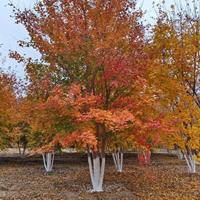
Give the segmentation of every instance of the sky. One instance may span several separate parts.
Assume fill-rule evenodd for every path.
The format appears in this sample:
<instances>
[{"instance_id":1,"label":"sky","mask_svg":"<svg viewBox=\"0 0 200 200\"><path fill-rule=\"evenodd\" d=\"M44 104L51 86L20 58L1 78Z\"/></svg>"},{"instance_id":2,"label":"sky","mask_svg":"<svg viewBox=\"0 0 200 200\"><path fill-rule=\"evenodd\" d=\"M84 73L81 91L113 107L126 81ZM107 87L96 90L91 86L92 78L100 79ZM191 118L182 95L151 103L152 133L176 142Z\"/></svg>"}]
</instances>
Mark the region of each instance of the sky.
<instances>
[{"instance_id":1,"label":"sky","mask_svg":"<svg viewBox=\"0 0 200 200\"><path fill-rule=\"evenodd\" d=\"M8 56L9 50L15 50L23 54L25 54L34 58L38 58L39 57L39 53L34 50L29 48L23 49L19 47L17 41L20 40L26 40L29 38L28 34L22 25L18 24L15 24L15 23L14 19L10 16L12 16L12 9L8 4L10 1L14 3L18 8L22 9L26 8L31 9L33 6L35 2L40 1L38 0L0 0L0 43L1 45L0 50L1 56L0 54L0 59L3 63L1 65L4 70L10 70L16 73L17 77L20 78L24 78L25 74L24 71L24 67L22 64L18 64L15 60L9 58ZM151 18L155 16L155 11L153 8L153 2L158 3L162 1L163 0L138 0L138 7L142 7L143 10L146 11L145 18L147 22L151 22L154 20ZM166 5L169 6L174 3L174 0L165 0Z\"/></svg>"}]
</instances>

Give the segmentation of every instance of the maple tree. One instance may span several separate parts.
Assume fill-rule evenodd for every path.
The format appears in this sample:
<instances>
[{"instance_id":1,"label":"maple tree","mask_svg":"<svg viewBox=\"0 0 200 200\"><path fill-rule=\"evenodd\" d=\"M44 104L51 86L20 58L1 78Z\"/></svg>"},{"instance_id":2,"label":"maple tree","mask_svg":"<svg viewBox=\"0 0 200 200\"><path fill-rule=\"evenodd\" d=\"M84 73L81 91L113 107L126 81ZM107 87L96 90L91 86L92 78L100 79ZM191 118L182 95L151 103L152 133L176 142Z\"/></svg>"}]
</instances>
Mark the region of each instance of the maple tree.
<instances>
[{"instance_id":1,"label":"maple tree","mask_svg":"<svg viewBox=\"0 0 200 200\"><path fill-rule=\"evenodd\" d=\"M162 5L159 6L159 13L156 26L154 28L152 47L152 56L157 70L154 70L152 76L158 76L159 78L154 80L154 84L157 85L160 91L160 101L164 107L162 108L172 125L176 128L173 133L168 135L164 140L180 148L184 154L188 166L189 172L196 173L195 162L195 157L198 156L199 148L199 91L199 35L199 25L198 14L199 12L197 4L194 0L193 5L194 10L191 11L191 4L186 2L185 8L181 5L172 6L170 12L166 11Z\"/></svg>"},{"instance_id":2,"label":"maple tree","mask_svg":"<svg viewBox=\"0 0 200 200\"><path fill-rule=\"evenodd\" d=\"M15 107L17 100L16 94L15 91L15 86L16 80L14 75L5 73L2 70L0 73L0 147L3 148L7 147L11 145L10 138L11 134L12 126L15 121Z\"/></svg>"},{"instance_id":3,"label":"maple tree","mask_svg":"<svg viewBox=\"0 0 200 200\"><path fill-rule=\"evenodd\" d=\"M3 148L10 147L15 148L17 147L19 151L19 156L22 158L26 157L25 156L26 150L28 146L28 138L30 130L30 127L26 120L26 117L24 116L23 109L24 105L23 104L23 94L25 85L23 81L21 79L17 79L16 75L13 73L6 72L2 71L0 71L0 100L1 104L0 109L0 126L1 140L1 144L0 146Z\"/></svg>"},{"instance_id":4,"label":"maple tree","mask_svg":"<svg viewBox=\"0 0 200 200\"><path fill-rule=\"evenodd\" d=\"M134 148L136 148L138 152L138 159L141 164L149 164L151 155L151 149L163 143L162 138L163 136L168 134L171 130L170 124L165 118L165 114L161 108L161 105L159 101L158 92L157 88L151 84L151 78L147 77L145 86L142 92L140 87L137 97L134 93L132 99L134 103L130 110L134 113L137 120L137 125L133 131L132 139ZM147 76L151 76L151 67L148 70Z\"/></svg>"},{"instance_id":5,"label":"maple tree","mask_svg":"<svg viewBox=\"0 0 200 200\"><path fill-rule=\"evenodd\" d=\"M55 93L50 89L50 82L46 79L42 81L41 80L40 85L31 83L28 87L27 91L27 95L24 99L24 116L31 128L31 131L29 135L29 147L32 152L31 154L37 153L42 154L45 170L48 172L52 172L53 168L54 159L55 151L60 149L59 142L56 138L56 134L60 131L61 126L67 126L67 119L64 125L64 117L61 116L65 108L61 101L57 101L57 99L53 100L51 95Z\"/></svg>"},{"instance_id":6,"label":"maple tree","mask_svg":"<svg viewBox=\"0 0 200 200\"><path fill-rule=\"evenodd\" d=\"M59 85L68 87L67 91L64 90L57 100L57 95L51 96L48 91L44 100L47 104L51 102L59 102L61 100L66 107L66 112L74 111L70 113L73 116L74 130L64 130L59 137L63 146L67 146L75 143L79 146L88 150L88 158L90 173L94 191L102 191L102 186L105 163L105 149L108 144L107 139L112 133L119 134L134 125L136 120L133 113L129 112L127 103L132 104L132 102L127 102L127 98L134 90L136 86L141 85L143 88L146 55L143 50L144 42L144 29L139 21L142 16L141 11L137 11L135 7L136 3L125 0L119 1L114 0L110 1L95 0L89 1L65 0L61 1L57 0L45 0L36 4L34 10L16 11L16 22L24 25L28 32L31 38L30 42L21 41L20 46L31 46L39 50L46 68L44 70L53 86ZM20 61L24 59L14 51L11 55ZM45 126L52 122L49 117L49 111L47 116L46 114ZM34 66L29 65L27 71L35 72ZM42 66L38 66L37 71L42 72ZM58 112L62 117L67 113L61 113L63 109ZM50 131L53 132L52 126L49 126ZM40 117L38 113L38 121L41 122ZM58 120L54 118L53 123ZM37 86L41 83L37 81Z\"/></svg>"},{"instance_id":7,"label":"maple tree","mask_svg":"<svg viewBox=\"0 0 200 200\"><path fill-rule=\"evenodd\" d=\"M17 144L17 146L19 151L19 155L22 159L23 158L26 156L26 151L28 147L28 142L30 141L28 141L30 133L30 125L28 124L24 121L21 121L17 122L17 124L13 124L13 127L11 131L12 133L10 140L11 140L11 143Z\"/></svg>"}]
</instances>

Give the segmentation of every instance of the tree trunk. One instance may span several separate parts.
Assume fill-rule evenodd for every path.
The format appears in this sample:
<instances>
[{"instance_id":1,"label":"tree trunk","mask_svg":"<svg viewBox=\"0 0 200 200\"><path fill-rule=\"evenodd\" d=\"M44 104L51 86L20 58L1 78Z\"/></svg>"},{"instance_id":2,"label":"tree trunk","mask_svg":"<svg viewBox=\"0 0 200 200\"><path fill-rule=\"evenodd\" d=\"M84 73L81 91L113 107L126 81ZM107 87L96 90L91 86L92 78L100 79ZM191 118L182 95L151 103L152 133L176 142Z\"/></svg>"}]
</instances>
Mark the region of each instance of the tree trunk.
<instances>
[{"instance_id":1,"label":"tree trunk","mask_svg":"<svg viewBox=\"0 0 200 200\"><path fill-rule=\"evenodd\" d=\"M186 161L188 168L188 172L191 173L196 173L196 165L194 153L193 155L191 151L187 152L185 150L184 155L184 157Z\"/></svg>"},{"instance_id":2,"label":"tree trunk","mask_svg":"<svg viewBox=\"0 0 200 200\"><path fill-rule=\"evenodd\" d=\"M118 172L122 172L123 170L123 152L119 149L113 153L112 154L113 159L115 166L115 167L117 171Z\"/></svg>"},{"instance_id":3,"label":"tree trunk","mask_svg":"<svg viewBox=\"0 0 200 200\"><path fill-rule=\"evenodd\" d=\"M180 150L182 149L178 149L176 150L177 152L178 159L183 160L184 159L184 155L182 151Z\"/></svg>"},{"instance_id":4,"label":"tree trunk","mask_svg":"<svg viewBox=\"0 0 200 200\"><path fill-rule=\"evenodd\" d=\"M52 172L53 171L54 157L55 153L53 152L47 152L49 153L44 153L42 154L43 158L43 161L46 172Z\"/></svg>"},{"instance_id":5,"label":"tree trunk","mask_svg":"<svg viewBox=\"0 0 200 200\"><path fill-rule=\"evenodd\" d=\"M20 143L18 143L18 147L19 153L20 158L25 158L26 152L26 145L22 145L22 146L21 148Z\"/></svg>"},{"instance_id":6,"label":"tree trunk","mask_svg":"<svg viewBox=\"0 0 200 200\"><path fill-rule=\"evenodd\" d=\"M151 158L151 152L148 148L147 150L143 150L142 152L138 152L138 156L139 164L145 165L150 164Z\"/></svg>"},{"instance_id":7,"label":"tree trunk","mask_svg":"<svg viewBox=\"0 0 200 200\"><path fill-rule=\"evenodd\" d=\"M94 156L93 157L91 153L88 153L88 161L90 174L92 185L92 192L102 192L103 190L103 182L105 167L105 157L100 157L99 154L97 154Z\"/></svg>"},{"instance_id":8,"label":"tree trunk","mask_svg":"<svg viewBox=\"0 0 200 200\"><path fill-rule=\"evenodd\" d=\"M21 148L19 142L17 143L18 147L19 154L20 158L22 153L21 152Z\"/></svg>"}]
</instances>

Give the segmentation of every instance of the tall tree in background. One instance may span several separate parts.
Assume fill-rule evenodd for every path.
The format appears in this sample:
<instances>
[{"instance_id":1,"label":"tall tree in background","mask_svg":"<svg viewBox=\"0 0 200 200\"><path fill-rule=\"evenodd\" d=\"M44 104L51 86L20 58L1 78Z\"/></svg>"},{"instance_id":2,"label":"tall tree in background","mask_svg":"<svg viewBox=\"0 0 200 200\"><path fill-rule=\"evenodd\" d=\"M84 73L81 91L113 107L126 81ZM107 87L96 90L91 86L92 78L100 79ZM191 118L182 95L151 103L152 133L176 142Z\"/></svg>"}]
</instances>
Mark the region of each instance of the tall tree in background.
<instances>
[{"instance_id":1,"label":"tall tree in background","mask_svg":"<svg viewBox=\"0 0 200 200\"><path fill-rule=\"evenodd\" d=\"M10 75L5 73L1 71L0 74L0 148L4 148L9 146L11 143L10 139L12 127L15 122L16 118L16 112L15 107L17 103L17 100L15 88L16 79L15 79L14 75Z\"/></svg>"},{"instance_id":2,"label":"tall tree in background","mask_svg":"<svg viewBox=\"0 0 200 200\"><path fill-rule=\"evenodd\" d=\"M200 48L199 44L200 38L200 23L199 16L200 18L199 1L190 2L186 1L171 7L171 11L169 12L165 9L163 5L159 5L159 14L157 19L157 23L154 29L152 46L151 50L151 54L154 59L154 64L156 67L152 75L160 78L154 80L154 84L156 84L160 91L160 100L165 106L161 109L165 110L168 115L171 122L177 127L176 134L171 135L170 138L183 152L188 165L189 172L196 172L195 167L195 162L194 157L199 153L199 137L200 139L199 130L199 112L200 104L199 89L200 85L199 81L200 63Z\"/></svg>"}]
</instances>

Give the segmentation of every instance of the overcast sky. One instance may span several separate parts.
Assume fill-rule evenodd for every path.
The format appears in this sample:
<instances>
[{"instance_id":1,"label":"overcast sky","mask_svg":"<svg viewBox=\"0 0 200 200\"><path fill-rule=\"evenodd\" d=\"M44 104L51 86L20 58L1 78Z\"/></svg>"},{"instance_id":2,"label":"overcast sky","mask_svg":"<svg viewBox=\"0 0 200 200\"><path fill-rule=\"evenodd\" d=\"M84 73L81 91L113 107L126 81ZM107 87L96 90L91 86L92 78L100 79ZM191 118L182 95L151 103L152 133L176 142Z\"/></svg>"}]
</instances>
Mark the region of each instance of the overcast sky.
<instances>
[{"instance_id":1,"label":"overcast sky","mask_svg":"<svg viewBox=\"0 0 200 200\"><path fill-rule=\"evenodd\" d=\"M20 65L15 61L7 57L9 50L16 50L24 54L30 55L36 58L40 55L39 54L33 50L29 49L22 49L18 47L17 42L19 40L23 40L28 38L28 35L26 31L23 27L22 25L16 24L15 25L14 19L10 17L12 14L12 10L8 5L9 1L11 1L18 7L22 9L25 8L32 8L35 2L40 0L0 0L0 44L2 44L0 51L2 55L1 54L1 59L5 60L3 67L3 69L7 69L10 67L12 71L13 71L18 75L16 76L23 78L24 76L24 72L23 67L20 63ZM148 22L152 21L151 17L155 16L155 12L152 5L153 5L153 1L157 3L161 2L162 0L138 0L138 6L141 7L142 5L142 9L146 11L146 13L145 17L147 21ZM165 0L166 4L169 6L175 1L173 0Z\"/></svg>"}]
</instances>

